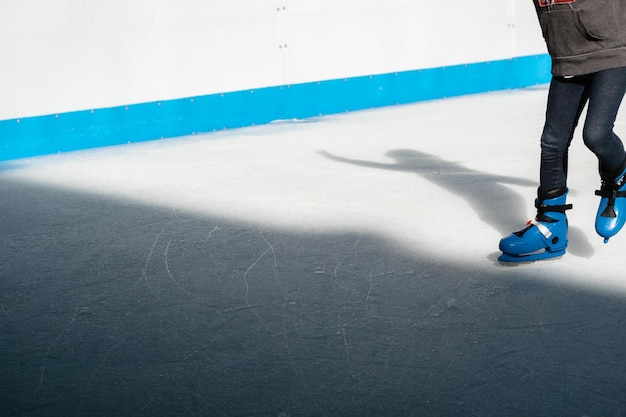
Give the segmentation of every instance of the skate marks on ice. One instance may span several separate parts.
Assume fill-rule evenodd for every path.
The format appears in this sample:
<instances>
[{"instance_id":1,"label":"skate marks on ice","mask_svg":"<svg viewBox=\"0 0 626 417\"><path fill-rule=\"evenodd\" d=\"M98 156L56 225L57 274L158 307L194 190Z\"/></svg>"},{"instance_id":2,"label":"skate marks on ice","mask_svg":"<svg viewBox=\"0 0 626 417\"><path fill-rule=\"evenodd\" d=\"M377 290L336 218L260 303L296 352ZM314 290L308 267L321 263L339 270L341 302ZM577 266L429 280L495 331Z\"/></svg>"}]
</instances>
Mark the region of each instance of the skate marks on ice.
<instances>
[{"instance_id":1,"label":"skate marks on ice","mask_svg":"<svg viewBox=\"0 0 626 417\"><path fill-rule=\"evenodd\" d=\"M489 174L464 167L460 164L444 160L436 156L415 150L405 149L387 151L386 156L394 159L395 163L385 163L352 159L332 154L326 151L318 151L322 155L334 161L370 168L414 173L442 188L464 199L475 211L481 220L503 235L511 232L511 225L518 224L525 215L523 209L527 203L516 193L502 184L508 184L535 187L537 183L519 178ZM432 200L432 204L447 204L447 202ZM411 192L420 193L419 188Z\"/></svg>"},{"instance_id":2,"label":"skate marks on ice","mask_svg":"<svg viewBox=\"0 0 626 417\"><path fill-rule=\"evenodd\" d=\"M623 396L625 385L626 301L619 294L602 294L536 279L537 271L519 269L514 276L497 269L479 271L417 252L409 254L401 246L373 234L344 232L302 232L215 216L204 216L159 207L0 179L0 254L0 405L4 416L172 416L176 415L329 417L333 416L456 417L614 416L626 414Z\"/></svg>"}]
</instances>

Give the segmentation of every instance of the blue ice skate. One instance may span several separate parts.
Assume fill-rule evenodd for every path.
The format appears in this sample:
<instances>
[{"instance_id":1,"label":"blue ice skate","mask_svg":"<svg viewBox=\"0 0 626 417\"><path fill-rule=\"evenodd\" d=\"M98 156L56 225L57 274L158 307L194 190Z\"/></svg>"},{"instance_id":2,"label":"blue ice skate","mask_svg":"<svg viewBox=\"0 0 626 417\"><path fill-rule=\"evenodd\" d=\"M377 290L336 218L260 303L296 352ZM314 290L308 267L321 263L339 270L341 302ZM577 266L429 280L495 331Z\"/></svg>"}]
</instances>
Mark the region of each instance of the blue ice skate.
<instances>
[{"instance_id":1,"label":"blue ice skate","mask_svg":"<svg viewBox=\"0 0 626 417\"><path fill-rule=\"evenodd\" d=\"M601 198L595 221L595 227L598 234L604 238L604 243L608 243L609 238L615 236L622 228L626 222L626 170L623 163L620 175L616 176L601 172L602 185L600 190L596 190L595 194L603 198Z\"/></svg>"},{"instance_id":2,"label":"blue ice skate","mask_svg":"<svg viewBox=\"0 0 626 417\"><path fill-rule=\"evenodd\" d=\"M497 260L506 263L513 263L528 262L557 257L564 255L568 242L567 237L568 227L567 217L565 211L572 208L572 204L565 204L568 191L566 187L551 190L544 193L540 192L535 204L538 211L534 220L529 221L526 227L500 240L499 248L503 253Z\"/></svg>"}]
</instances>

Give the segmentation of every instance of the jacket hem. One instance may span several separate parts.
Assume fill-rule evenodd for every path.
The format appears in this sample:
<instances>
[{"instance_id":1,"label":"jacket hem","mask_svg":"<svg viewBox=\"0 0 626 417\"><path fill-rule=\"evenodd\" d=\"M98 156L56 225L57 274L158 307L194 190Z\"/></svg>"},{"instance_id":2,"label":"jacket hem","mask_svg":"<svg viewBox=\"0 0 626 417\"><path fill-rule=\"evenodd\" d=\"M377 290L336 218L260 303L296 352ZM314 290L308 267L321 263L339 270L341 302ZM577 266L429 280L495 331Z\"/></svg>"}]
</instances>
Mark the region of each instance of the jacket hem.
<instances>
[{"instance_id":1,"label":"jacket hem","mask_svg":"<svg viewBox=\"0 0 626 417\"><path fill-rule=\"evenodd\" d=\"M614 49L606 50L569 57L552 57L552 76L576 76L589 74L608 69L612 69L622 67L626 67L626 46Z\"/></svg>"}]
</instances>

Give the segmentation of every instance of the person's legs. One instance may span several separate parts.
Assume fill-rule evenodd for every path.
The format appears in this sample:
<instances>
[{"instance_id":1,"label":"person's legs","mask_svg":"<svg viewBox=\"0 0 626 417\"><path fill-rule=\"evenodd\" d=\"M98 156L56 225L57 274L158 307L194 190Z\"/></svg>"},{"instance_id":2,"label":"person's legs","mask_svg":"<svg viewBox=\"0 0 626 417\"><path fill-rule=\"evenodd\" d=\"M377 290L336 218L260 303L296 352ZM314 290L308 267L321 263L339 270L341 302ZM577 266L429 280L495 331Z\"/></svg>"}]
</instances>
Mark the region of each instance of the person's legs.
<instances>
[{"instance_id":1,"label":"person's legs","mask_svg":"<svg viewBox=\"0 0 626 417\"><path fill-rule=\"evenodd\" d=\"M626 67L602 71L592 75L589 84L589 103L583 133L584 144L598 157L600 172L613 173L618 170L624 161L625 153L623 143L613 130L615 121L626 90Z\"/></svg>"},{"instance_id":2,"label":"person's legs","mask_svg":"<svg viewBox=\"0 0 626 417\"><path fill-rule=\"evenodd\" d=\"M589 102L583 133L584 144L598 157L602 186L596 194L602 197L596 218L596 231L607 240L621 230L626 222L626 156L623 143L613 130L618 111L626 90L626 68L619 68L584 76L568 78L553 78L550 87L544 127L541 138L540 185L536 202L538 212L536 217L527 227L500 240L500 249L503 253L499 259L505 262L518 262L556 257L563 254L567 245L567 218L564 212L572 207L565 202L567 194L568 152L574 132L586 103Z\"/></svg>"},{"instance_id":3,"label":"person's legs","mask_svg":"<svg viewBox=\"0 0 626 417\"><path fill-rule=\"evenodd\" d=\"M626 155L622 141L613 131L615 121L626 90L626 68L618 68L599 72L593 75L590 84L589 90L590 94L588 111L583 132L583 138L586 145L597 157L602 184L601 189L595 192L601 198L596 217L595 227L598 234L605 238L605 242L620 231L626 222Z\"/></svg>"},{"instance_id":4,"label":"person's legs","mask_svg":"<svg viewBox=\"0 0 626 417\"><path fill-rule=\"evenodd\" d=\"M579 77L568 79L554 77L550 85L545 123L541 138L540 186L535 204L537 211L535 219L529 222L526 227L500 240L499 247L503 254L498 258L502 262L525 262L556 257L564 254L568 243L567 235L568 229L566 212L572 205L566 204L567 188L568 150L579 119L588 97L587 90L587 77Z\"/></svg>"},{"instance_id":5,"label":"person's legs","mask_svg":"<svg viewBox=\"0 0 626 417\"><path fill-rule=\"evenodd\" d=\"M588 99L588 93L587 84L590 78L584 77L564 78L554 77L551 82L548 97L545 122L541 140L540 190L545 191L567 187L568 150L572 140L574 132L584 107Z\"/></svg>"}]
</instances>

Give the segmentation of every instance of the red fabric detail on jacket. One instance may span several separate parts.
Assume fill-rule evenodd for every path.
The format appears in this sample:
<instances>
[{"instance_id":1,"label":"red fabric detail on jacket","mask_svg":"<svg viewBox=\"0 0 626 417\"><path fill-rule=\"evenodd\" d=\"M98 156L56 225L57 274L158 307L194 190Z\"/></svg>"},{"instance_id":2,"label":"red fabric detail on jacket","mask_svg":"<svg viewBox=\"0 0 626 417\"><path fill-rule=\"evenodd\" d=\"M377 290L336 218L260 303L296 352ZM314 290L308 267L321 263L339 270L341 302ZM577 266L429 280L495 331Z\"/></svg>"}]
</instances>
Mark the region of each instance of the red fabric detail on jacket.
<instances>
[{"instance_id":1,"label":"red fabric detail on jacket","mask_svg":"<svg viewBox=\"0 0 626 417\"><path fill-rule=\"evenodd\" d=\"M541 7L545 7L558 4L570 4L575 2L575 0L539 0L539 4Z\"/></svg>"}]
</instances>

